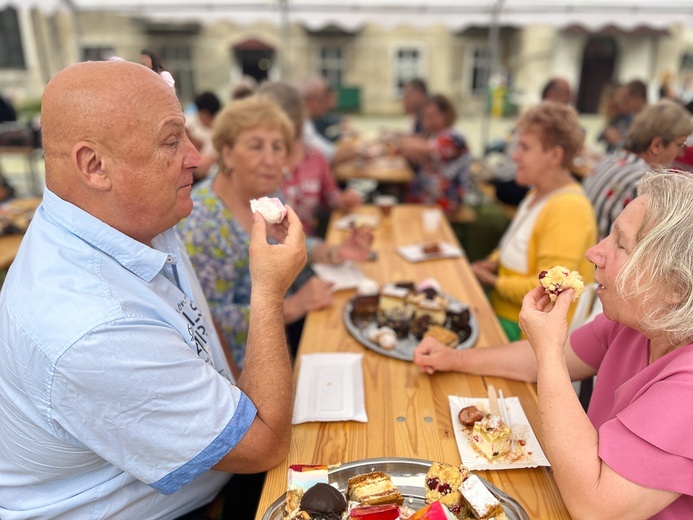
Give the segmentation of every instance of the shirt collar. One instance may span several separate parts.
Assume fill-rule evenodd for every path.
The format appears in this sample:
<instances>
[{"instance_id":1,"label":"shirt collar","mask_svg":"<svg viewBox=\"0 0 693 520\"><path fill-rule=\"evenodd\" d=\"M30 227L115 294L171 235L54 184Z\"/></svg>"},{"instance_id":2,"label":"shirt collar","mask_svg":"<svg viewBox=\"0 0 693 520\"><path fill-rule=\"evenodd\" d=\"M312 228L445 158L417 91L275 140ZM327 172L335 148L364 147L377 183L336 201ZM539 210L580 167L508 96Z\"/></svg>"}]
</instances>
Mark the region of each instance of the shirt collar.
<instances>
[{"instance_id":1,"label":"shirt collar","mask_svg":"<svg viewBox=\"0 0 693 520\"><path fill-rule=\"evenodd\" d=\"M150 247L126 235L78 207L64 200L46 188L43 197L42 207L49 217L70 232L114 259L124 267L145 281L150 282L161 270L170 257L173 262L177 262L177 236L173 228L162 233L153 239L152 243L155 247Z\"/></svg>"}]
</instances>

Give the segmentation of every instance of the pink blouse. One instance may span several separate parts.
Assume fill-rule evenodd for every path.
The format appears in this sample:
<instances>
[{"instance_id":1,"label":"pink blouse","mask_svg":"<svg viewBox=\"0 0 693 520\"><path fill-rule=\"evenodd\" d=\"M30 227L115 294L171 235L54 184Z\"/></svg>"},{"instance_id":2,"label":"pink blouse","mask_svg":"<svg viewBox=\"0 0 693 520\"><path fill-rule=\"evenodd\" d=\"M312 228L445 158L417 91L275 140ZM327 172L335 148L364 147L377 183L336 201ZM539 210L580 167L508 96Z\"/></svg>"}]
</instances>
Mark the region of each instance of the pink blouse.
<instances>
[{"instance_id":1,"label":"pink blouse","mask_svg":"<svg viewBox=\"0 0 693 520\"><path fill-rule=\"evenodd\" d=\"M690 441L693 427L693 343L678 349L649 364L649 340L639 332L599 315L595 320L571 334L572 349L587 364L599 370L587 415L599 433L599 456L610 467L625 478L644 487L682 493L681 497L652 518L659 520L693 518L693 445Z\"/></svg>"}]
</instances>

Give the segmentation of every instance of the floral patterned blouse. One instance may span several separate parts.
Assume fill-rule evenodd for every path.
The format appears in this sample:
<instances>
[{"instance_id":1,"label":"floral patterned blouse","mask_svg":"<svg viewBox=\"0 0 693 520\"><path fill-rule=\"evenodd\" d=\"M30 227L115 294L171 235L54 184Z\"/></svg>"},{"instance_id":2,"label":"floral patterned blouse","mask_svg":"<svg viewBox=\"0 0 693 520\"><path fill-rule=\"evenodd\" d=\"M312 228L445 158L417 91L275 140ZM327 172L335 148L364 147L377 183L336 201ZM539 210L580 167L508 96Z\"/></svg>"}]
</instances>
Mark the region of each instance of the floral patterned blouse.
<instances>
[{"instance_id":1,"label":"floral patterned blouse","mask_svg":"<svg viewBox=\"0 0 693 520\"><path fill-rule=\"evenodd\" d=\"M250 236L237 221L229 209L214 192L212 188L212 178L199 183L193 190L192 197L194 205L192 213L178 224L178 233L192 262L209 304L212 313L226 340L235 363L242 368L245 353L245 346L247 341L251 287L248 250L250 242Z\"/></svg>"},{"instance_id":2,"label":"floral patterned blouse","mask_svg":"<svg viewBox=\"0 0 693 520\"><path fill-rule=\"evenodd\" d=\"M212 189L213 179L206 179L195 186L192 191L193 209L190 215L178 224L178 233L192 262L214 318L228 345L235 363L242 369L245 353L249 323L251 284L249 265L249 254L250 236L239 223L229 209ZM308 255L320 241L316 239L307 238Z\"/></svg>"}]
</instances>

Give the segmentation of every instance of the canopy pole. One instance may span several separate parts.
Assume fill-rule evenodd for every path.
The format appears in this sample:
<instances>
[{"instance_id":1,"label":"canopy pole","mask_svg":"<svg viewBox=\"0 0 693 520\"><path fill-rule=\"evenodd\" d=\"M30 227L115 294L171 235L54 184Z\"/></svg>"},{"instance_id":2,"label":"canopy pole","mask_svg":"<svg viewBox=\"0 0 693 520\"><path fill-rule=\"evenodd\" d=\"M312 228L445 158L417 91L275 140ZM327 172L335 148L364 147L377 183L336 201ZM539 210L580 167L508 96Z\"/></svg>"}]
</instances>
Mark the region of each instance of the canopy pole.
<instances>
[{"instance_id":1,"label":"canopy pole","mask_svg":"<svg viewBox=\"0 0 693 520\"><path fill-rule=\"evenodd\" d=\"M290 50L289 9L288 0L278 0L280 11L280 31L282 44L279 54L279 60L280 80L285 81L289 81L288 64L288 57Z\"/></svg>"},{"instance_id":2,"label":"canopy pole","mask_svg":"<svg viewBox=\"0 0 693 520\"><path fill-rule=\"evenodd\" d=\"M497 0L493 6L491 13L491 21L488 35L489 57L487 84L487 90L490 89L499 71L499 19L503 6L504 0ZM482 145L485 148L489 141L490 129L490 103L486 102L482 111L481 126ZM487 96L491 95L490 90L488 90Z\"/></svg>"},{"instance_id":3,"label":"canopy pole","mask_svg":"<svg viewBox=\"0 0 693 520\"><path fill-rule=\"evenodd\" d=\"M71 12L74 23L75 42L76 52L76 57L75 55L77 61L82 61L82 38L83 34L81 22L78 9L73 0L60 0L67 8Z\"/></svg>"}]
</instances>

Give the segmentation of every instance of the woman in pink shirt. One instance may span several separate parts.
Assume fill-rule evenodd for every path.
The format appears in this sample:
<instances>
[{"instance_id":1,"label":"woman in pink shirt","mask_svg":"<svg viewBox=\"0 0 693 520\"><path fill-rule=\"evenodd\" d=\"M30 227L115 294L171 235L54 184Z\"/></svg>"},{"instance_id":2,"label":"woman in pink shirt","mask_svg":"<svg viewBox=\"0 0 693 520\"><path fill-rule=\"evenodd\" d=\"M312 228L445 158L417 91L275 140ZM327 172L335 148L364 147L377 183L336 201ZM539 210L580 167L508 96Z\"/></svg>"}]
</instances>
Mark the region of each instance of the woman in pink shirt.
<instances>
[{"instance_id":1,"label":"woman in pink shirt","mask_svg":"<svg viewBox=\"0 0 693 520\"><path fill-rule=\"evenodd\" d=\"M587 251L587 257L596 265L595 280L600 284L597 292L603 306L603 313L568 337L567 313L573 294L572 288L560 294L554 306L539 286L525 297L519 321L529 340L501 346L463 351L444 350L426 340L415 351L415 360L423 371L454 370L537 382L545 450L563 498L573 518L683 519L693 517L693 444L689 443L693 414L693 297L693 173L662 171L648 174L638 183L638 196L618 217L609 236ZM583 410L570 382L598 375L587 415Z\"/></svg>"}]
</instances>

